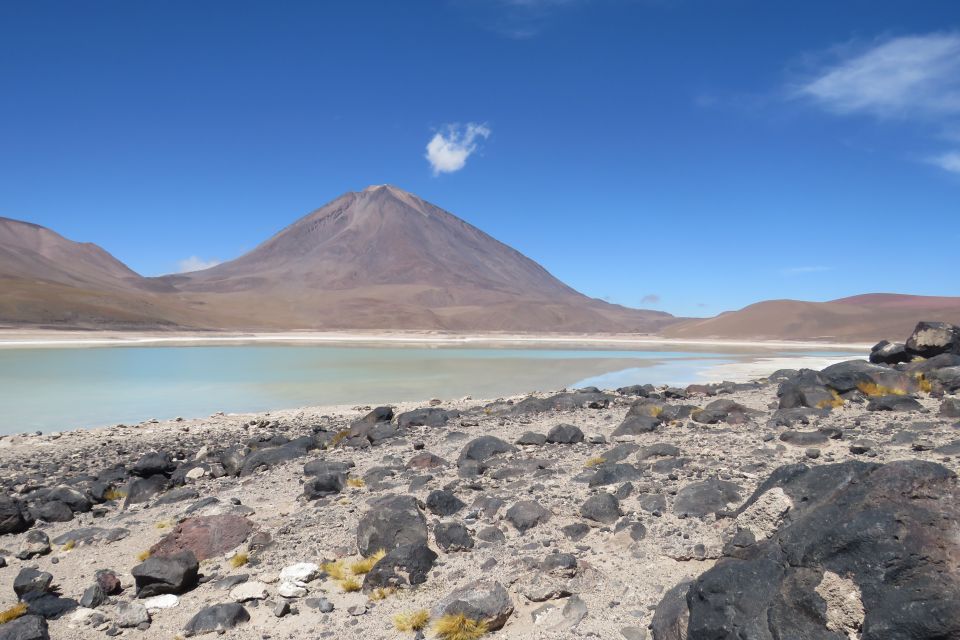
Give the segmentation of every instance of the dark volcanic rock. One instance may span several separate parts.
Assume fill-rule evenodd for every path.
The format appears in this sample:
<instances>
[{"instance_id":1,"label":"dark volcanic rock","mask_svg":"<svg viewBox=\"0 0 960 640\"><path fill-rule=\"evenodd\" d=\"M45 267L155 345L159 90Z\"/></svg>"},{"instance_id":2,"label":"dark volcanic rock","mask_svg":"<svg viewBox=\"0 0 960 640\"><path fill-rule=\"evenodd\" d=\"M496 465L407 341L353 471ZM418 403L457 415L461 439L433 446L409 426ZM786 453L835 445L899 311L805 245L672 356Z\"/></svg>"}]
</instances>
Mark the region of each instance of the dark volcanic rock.
<instances>
[{"instance_id":1,"label":"dark volcanic rock","mask_svg":"<svg viewBox=\"0 0 960 640\"><path fill-rule=\"evenodd\" d=\"M947 353L960 354L960 327L945 322L919 322L906 343L906 350L912 354L928 358Z\"/></svg>"},{"instance_id":2,"label":"dark volcanic rock","mask_svg":"<svg viewBox=\"0 0 960 640\"><path fill-rule=\"evenodd\" d=\"M474 541L467 528L462 523L439 523L435 526L434 535L437 546L446 552L468 551L474 547Z\"/></svg>"},{"instance_id":3,"label":"dark volcanic rock","mask_svg":"<svg viewBox=\"0 0 960 640\"><path fill-rule=\"evenodd\" d=\"M824 444L830 439L827 433L819 430L813 431L807 431L787 430L780 434L779 440L793 445L806 447L811 445Z\"/></svg>"},{"instance_id":4,"label":"dark volcanic rock","mask_svg":"<svg viewBox=\"0 0 960 640\"><path fill-rule=\"evenodd\" d=\"M214 632L222 632L234 628L240 624L250 620L249 614L243 606L238 603L225 603L206 607L202 609L188 621L184 629L186 635L191 636Z\"/></svg>"},{"instance_id":5,"label":"dark volcanic rock","mask_svg":"<svg viewBox=\"0 0 960 640\"><path fill-rule=\"evenodd\" d=\"M337 494L341 492L346 484L346 473L333 471L319 474L307 480L304 484L304 497L309 500L315 500L324 497Z\"/></svg>"},{"instance_id":6,"label":"dark volcanic rock","mask_svg":"<svg viewBox=\"0 0 960 640\"><path fill-rule=\"evenodd\" d=\"M132 504L145 502L158 495L166 489L169 483L168 479L162 475L154 475L146 478L137 478L133 480L127 485L126 492L125 506Z\"/></svg>"},{"instance_id":7,"label":"dark volcanic rock","mask_svg":"<svg viewBox=\"0 0 960 640\"><path fill-rule=\"evenodd\" d=\"M611 524L617 521L621 515L619 501L614 495L605 492L601 492L591 496L582 504L580 512L583 517L589 520L605 524Z\"/></svg>"},{"instance_id":8,"label":"dark volcanic rock","mask_svg":"<svg viewBox=\"0 0 960 640\"><path fill-rule=\"evenodd\" d=\"M426 500L426 507L432 514L440 516L450 516L458 512L466 506L452 491L446 490L434 490L428 496Z\"/></svg>"},{"instance_id":9,"label":"dark volcanic rock","mask_svg":"<svg viewBox=\"0 0 960 640\"><path fill-rule=\"evenodd\" d=\"M515 442L516 445L524 445L543 446L547 441L547 436L543 434L528 431L522 434Z\"/></svg>"},{"instance_id":10,"label":"dark volcanic rock","mask_svg":"<svg viewBox=\"0 0 960 640\"><path fill-rule=\"evenodd\" d=\"M613 398L611 395L599 392L589 391L579 391L575 392L562 393L546 398L528 397L509 408L508 413L515 415L519 415L566 411L585 407L598 409L608 407Z\"/></svg>"},{"instance_id":11,"label":"dark volcanic rock","mask_svg":"<svg viewBox=\"0 0 960 640\"><path fill-rule=\"evenodd\" d=\"M598 466L595 472L588 482L589 487L604 486L629 481L639 480L642 476L642 472L636 466L624 463L616 464L605 463Z\"/></svg>"},{"instance_id":12,"label":"dark volcanic rock","mask_svg":"<svg viewBox=\"0 0 960 640\"><path fill-rule=\"evenodd\" d=\"M570 424L559 424L550 429L546 437L547 443L564 444L576 444L584 441L584 434L580 428Z\"/></svg>"},{"instance_id":13,"label":"dark volcanic rock","mask_svg":"<svg viewBox=\"0 0 960 640\"><path fill-rule=\"evenodd\" d=\"M131 470L133 474L142 477L147 477L159 474L169 474L174 470L175 466L170 455L164 452L151 451L145 454L135 463Z\"/></svg>"},{"instance_id":14,"label":"dark volcanic rock","mask_svg":"<svg viewBox=\"0 0 960 640\"><path fill-rule=\"evenodd\" d=\"M428 407L402 413L397 416L397 423L400 428L407 428L413 426L441 427L446 425L450 419L459 417L460 412L441 409L436 407Z\"/></svg>"},{"instance_id":15,"label":"dark volcanic rock","mask_svg":"<svg viewBox=\"0 0 960 640\"><path fill-rule=\"evenodd\" d=\"M509 508L506 514L506 519L522 534L536 526L549 520L551 514L538 502L531 500L524 500L516 503Z\"/></svg>"},{"instance_id":16,"label":"dark volcanic rock","mask_svg":"<svg viewBox=\"0 0 960 640\"><path fill-rule=\"evenodd\" d=\"M675 513L701 517L725 509L728 503L739 502L741 487L733 483L713 478L708 480L689 484L678 491L674 503L673 509Z\"/></svg>"},{"instance_id":17,"label":"dark volcanic rock","mask_svg":"<svg viewBox=\"0 0 960 640\"><path fill-rule=\"evenodd\" d=\"M887 395L871 398L867 406L867 411L880 411L907 412L918 411L923 409L922 405L915 399L909 396L901 395Z\"/></svg>"},{"instance_id":18,"label":"dark volcanic rock","mask_svg":"<svg viewBox=\"0 0 960 640\"><path fill-rule=\"evenodd\" d=\"M466 470L481 474L487 469L486 463L491 458L498 455L515 452L516 447L496 437L487 435L479 437L469 442L462 450L458 460L458 466L462 472Z\"/></svg>"},{"instance_id":19,"label":"dark volcanic rock","mask_svg":"<svg viewBox=\"0 0 960 640\"><path fill-rule=\"evenodd\" d=\"M446 615L453 615L462 614L468 618L484 622L490 632L502 628L513 612L514 607L508 592L504 586L498 582L487 579L481 579L466 585L456 590L441 600L433 609L433 617L437 618Z\"/></svg>"},{"instance_id":20,"label":"dark volcanic rock","mask_svg":"<svg viewBox=\"0 0 960 640\"><path fill-rule=\"evenodd\" d=\"M615 437L625 435L639 435L655 431L662 421L659 417L644 415L628 415L624 419L614 430L610 436Z\"/></svg>"},{"instance_id":21,"label":"dark volcanic rock","mask_svg":"<svg viewBox=\"0 0 960 640\"><path fill-rule=\"evenodd\" d=\"M223 514L222 515L200 516L186 519L177 524L175 528L150 549L152 556L168 556L189 550L199 561L217 556L233 549L246 541L253 528L253 523L242 516Z\"/></svg>"},{"instance_id":22,"label":"dark volcanic rock","mask_svg":"<svg viewBox=\"0 0 960 640\"><path fill-rule=\"evenodd\" d=\"M307 449L299 443L292 443L283 446L263 448L252 452L244 458L239 474L244 477L250 475L261 469L267 469L277 465L297 459L307 454Z\"/></svg>"},{"instance_id":23,"label":"dark volcanic rock","mask_svg":"<svg viewBox=\"0 0 960 640\"><path fill-rule=\"evenodd\" d=\"M729 555L686 587L679 586L666 595L653 619L654 640L676 637L671 630L687 626L687 640L726 638L804 638L837 640L858 634L862 640L940 638L960 638L960 578L954 568L960 547L954 528L960 514L960 489L955 475L938 464L914 460L879 465L857 462L818 466L792 465L776 470L739 509L744 511L770 489L779 488L790 497L794 505L772 539L730 551Z\"/></svg>"},{"instance_id":24,"label":"dark volcanic rock","mask_svg":"<svg viewBox=\"0 0 960 640\"><path fill-rule=\"evenodd\" d=\"M907 352L905 344L899 343L894 343L884 340L873 346L869 355L869 362L876 364L886 364L890 365L909 362L912 358L911 354Z\"/></svg>"},{"instance_id":25,"label":"dark volcanic rock","mask_svg":"<svg viewBox=\"0 0 960 640\"><path fill-rule=\"evenodd\" d=\"M413 496L403 495L390 495L370 501L370 509L360 518L357 531L357 545L361 555L368 556L381 549L389 551L398 546L427 543L427 532L426 521Z\"/></svg>"},{"instance_id":26,"label":"dark volcanic rock","mask_svg":"<svg viewBox=\"0 0 960 640\"><path fill-rule=\"evenodd\" d=\"M47 623L42 615L26 615L1 625L0 626L0 640L50 640Z\"/></svg>"},{"instance_id":27,"label":"dark volcanic rock","mask_svg":"<svg viewBox=\"0 0 960 640\"><path fill-rule=\"evenodd\" d=\"M41 595L49 591L53 580L53 575L47 572L42 572L34 568L27 567L20 570L14 580L13 589L18 598L25 599L29 596Z\"/></svg>"},{"instance_id":28,"label":"dark volcanic rock","mask_svg":"<svg viewBox=\"0 0 960 640\"><path fill-rule=\"evenodd\" d=\"M422 584L427 580L427 576L437 558L437 554L424 543L401 545L390 550L364 577L363 586L364 591L368 591L378 588L397 587L401 586Z\"/></svg>"},{"instance_id":29,"label":"dark volcanic rock","mask_svg":"<svg viewBox=\"0 0 960 640\"><path fill-rule=\"evenodd\" d=\"M188 550L173 555L163 556L153 556L133 568L131 572L135 580L137 589L137 598L144 598L168 593L179 594L186 592L197 584L198 578L199 564L193 552Z\"/></svg>"},{"instance_id":30,"label":"dark volcanic rock","mask_svg":"<svg viewBox=\"0 0 960 640\"><path fill-rule=\"evenodd\" d=\"M34 521L32 516L21 501L6 495L0 496L0 534L17 533L24 531L33 525Z\"/></svg>"},{"instance_id":31,"label":"dark volcanic rock","mask_svg":"<svg viewBox=\"0 0 960 640\"><path fill-rule=\"evenodd\" d=\"M938 412L941 416L955 418L960 417L960 399L948 398L943 401Z\"/></svg>"}]
</instances>

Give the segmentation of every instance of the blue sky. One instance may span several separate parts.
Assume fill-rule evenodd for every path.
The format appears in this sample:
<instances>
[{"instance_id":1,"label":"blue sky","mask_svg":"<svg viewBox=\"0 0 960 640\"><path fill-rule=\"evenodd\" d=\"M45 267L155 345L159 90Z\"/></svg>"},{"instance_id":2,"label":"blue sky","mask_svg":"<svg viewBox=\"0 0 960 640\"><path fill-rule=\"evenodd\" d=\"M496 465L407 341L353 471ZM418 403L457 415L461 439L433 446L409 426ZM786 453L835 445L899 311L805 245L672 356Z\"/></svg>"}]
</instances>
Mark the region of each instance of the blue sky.
<instances>
[{"instance_id":1,"label":"blue sky","mask_svg":"<svg viewBox=\"0 0 960 640\"><path fill-rule=\"evenodd\" d=\"M38 222L77 240L97 242L140 273L155 275L238 256L287 224L344 192L383 182L395 184L442 206L540 262L561 279L589 295L685 315L709 315L771 297L823 300L875 290L960 296L960 3L870 0L787 2L763 0L443 0L416 2L76 1L10 0L0 6L0 215Z\"/></svg>"}]
</instances>

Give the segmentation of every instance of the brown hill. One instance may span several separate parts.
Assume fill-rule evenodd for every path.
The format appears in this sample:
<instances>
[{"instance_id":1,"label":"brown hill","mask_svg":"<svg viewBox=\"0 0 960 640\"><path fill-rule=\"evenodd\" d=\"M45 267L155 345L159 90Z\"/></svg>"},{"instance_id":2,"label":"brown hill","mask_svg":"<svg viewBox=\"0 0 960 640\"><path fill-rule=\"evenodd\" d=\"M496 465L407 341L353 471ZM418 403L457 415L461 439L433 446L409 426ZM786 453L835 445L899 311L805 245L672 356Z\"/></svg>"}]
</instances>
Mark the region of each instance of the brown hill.
<instances>
[{"instance_id":1,"label":"brown hill","mask_svg":"<svg viewBox=\"0 0 960 640\"><path fill-rule=\"evenodd\" d=\"M810 302L790 300L778 300L759 302L737 311L727 312L713 318L684 320L666 328L661 332L667 337L696 338L811 340L877 341L881 339L900 339L908 335L919 320L943 321L960 323L960 298L919 296L896 294L866 294L827 302Z\"/></svg>"},{"instance_id":2,"label":"brown hill","mask_svg":"<svg viewBox=\"0 0 960 640\"><path fill-rule=\"evenodd\" d=\"M666 313L630 309L587 297L566 286L533 261L453 215L393 186L380 186L346 194L291 225L242 257L201 272L143 279L96 245L75 243L41 226L0 219L0 323L113 328L138 327L169 327L248 330L401 329L475 331L653 332L676 319Z\"/></svg>"},{"instance_id":3,"label":"brown hill","mask_svg":"<svg viewBox=\"0 0 960 640\"><path fill-rule=\"evenodd\" d=\"M613 331L652 332L674 319L667 313L629 309L583 296L549 274L543 267L457 217L409 193L392 186L382 185L347 193L289 226L250 252L234 260L200 272L166 277L161 280L177 289L187 301L216 309L229 327L276 329L412 329L609 332Z\"/></svg>"}]
</instances>

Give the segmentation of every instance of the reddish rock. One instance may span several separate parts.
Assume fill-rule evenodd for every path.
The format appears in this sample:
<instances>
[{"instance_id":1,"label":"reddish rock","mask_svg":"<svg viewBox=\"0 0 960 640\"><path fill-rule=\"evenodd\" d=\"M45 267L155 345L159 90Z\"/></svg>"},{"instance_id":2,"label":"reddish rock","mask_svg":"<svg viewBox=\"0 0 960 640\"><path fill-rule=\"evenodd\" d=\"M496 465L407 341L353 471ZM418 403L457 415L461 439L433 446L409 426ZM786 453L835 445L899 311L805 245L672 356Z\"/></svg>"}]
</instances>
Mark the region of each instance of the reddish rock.
<instances>
[{"instance_id":1,"label":"reddish rock","mask_svg":"<svg viewBox=\"0 0 960 640\"><path fill-rule=\"evenodd\" d=\"M152 556L170 556L186 550L191 550L199 561L220 555L242 544L249 536L253 528L253 523L244 517L233 515L215 515L189 518L179 523L173 530L150 549Z\"/></svg>"},{"instance_id":2,"label":"reddish rock","mask_svg":"<svg viewBox=\"0 0 960 640\"><path fill-rule=\"evenodd\" d=\"M429 452L422 452L412 457L406 465L407 469L430 469L445 466L449 463L441 458Z\"/></svg>"}]
</instances>

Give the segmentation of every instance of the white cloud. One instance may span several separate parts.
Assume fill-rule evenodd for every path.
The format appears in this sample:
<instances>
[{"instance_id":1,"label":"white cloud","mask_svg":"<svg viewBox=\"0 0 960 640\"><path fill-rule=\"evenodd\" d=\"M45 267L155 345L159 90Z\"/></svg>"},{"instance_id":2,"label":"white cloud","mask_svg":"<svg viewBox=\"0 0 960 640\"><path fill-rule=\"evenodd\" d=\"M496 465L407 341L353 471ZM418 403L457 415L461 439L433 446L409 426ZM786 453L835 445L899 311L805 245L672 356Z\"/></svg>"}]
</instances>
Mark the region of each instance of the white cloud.
<instances>
[{"instance_id":1,"label":"white cloud","mask_svg":"<svg viewBox=\"0 0 960 640\"><path fill-rule=\"evenodd\" d=\"M960 33L935 33L924 35L906 36L887 40L823 70L813 79L799 87L798 94L814 100L829 110L841 113L866 113L881 117L903 117L939 118L960 114Z\"/></svg>"},{"instance_id":2,"label":"white cloud","mask_svg":"<svg viewBox=\"0 0 960 640\"><path fill-rule=\"evenodd\" d=\"M939 167L948 172L960 174L960 151L952 151L931 157L927 159L929 163Z\"/></svg>"},{"instance_id":3,"label":"white cloud","mask_svg":"<svg viewBox=\"0 0 960 640\"><path fill-rule=\"evenodd\" d=\"M204 270L215 266L221 263L221 261L216 259L205 260L196 256L191 256L177 262L178 273L184 273Z\"/></svg>"},{"instance_id":4,"label":"white cloud","mask_svg":"<svg viewBox=\"0 0 960 640\"><path fill-rule=\"evenodd\" d=\"M468 158L477 150L479 138L485 139L491 135L491 129L485 124L468 123L463 129L457 125L447 125L443 131L437 132L429 142L426 148L426 158L432 167L434 175L458 171L464 167Z\"/></svg>"},{"instance_id":5,"label":"white cloud","mask_svg":"<svg viewBox=\"0 0 960 640\"><path fill-rule=\"evenodd\" d=\"M781 270L781 274L789 276L824 272L831 271L833 267L821 266L800 266L798 267L786 268Z\"/></svg>"}]
</instances>

